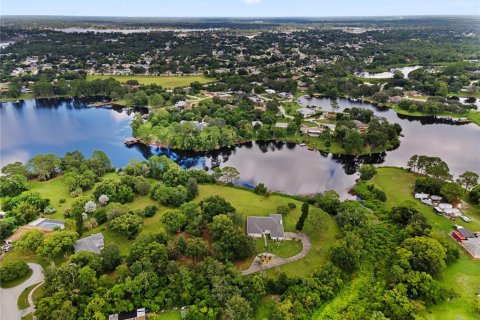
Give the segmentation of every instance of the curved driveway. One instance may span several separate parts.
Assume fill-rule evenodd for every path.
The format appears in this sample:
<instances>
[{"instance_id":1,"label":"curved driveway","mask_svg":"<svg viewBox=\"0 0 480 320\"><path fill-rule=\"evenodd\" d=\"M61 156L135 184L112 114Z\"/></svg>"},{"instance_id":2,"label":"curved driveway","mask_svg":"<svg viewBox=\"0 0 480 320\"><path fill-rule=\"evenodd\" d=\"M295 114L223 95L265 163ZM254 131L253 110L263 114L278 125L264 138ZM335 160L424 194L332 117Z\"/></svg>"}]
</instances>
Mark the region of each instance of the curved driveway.
<instances>
[{"instance_id":1,"label":"curved driveway","mask_svg":"<svg viewBox=\"0 0 480 320\"><path fill-rule=\"evenodd\" d=\"M255 273L264 270L269 269L292 262L296 261L305 257L311 248L311 242L308 236L302 233L285 232L285 241L291 241L294 239L298 239L302 241L303 248L301 252L291 257L285 258L281 258L274 255L270 253L263 253L256 256L253 261L249 268L241 272L242 275L247 275ZM265 266L261 266L259 262L259 256L263 254L267 254L276 257L276 261Z\"/></svg>"},{"instance_id":2,"label":"curved driveway","mask_svg":"<svg viewBox=\"0 0 480 320\"><path fill-rule=\"evenodd\" d=\"M28 263L28 266L34 271L29 279L17 286L12 288L0 288L0 320L19 320L24 313L18 309L17 304L18 299L23 290L30 286L43 281L44 277L42 268L39 264L33 263Z\"/></svg>"}]
</instances>

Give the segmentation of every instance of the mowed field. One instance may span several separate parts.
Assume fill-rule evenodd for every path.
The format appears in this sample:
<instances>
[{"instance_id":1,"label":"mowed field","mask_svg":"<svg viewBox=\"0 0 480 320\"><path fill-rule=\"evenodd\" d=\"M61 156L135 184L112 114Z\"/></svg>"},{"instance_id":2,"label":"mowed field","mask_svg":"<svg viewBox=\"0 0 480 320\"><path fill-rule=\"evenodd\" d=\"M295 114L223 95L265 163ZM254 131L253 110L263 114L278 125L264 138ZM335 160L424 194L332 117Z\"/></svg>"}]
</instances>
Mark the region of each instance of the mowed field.
<instances>
[{"instance_id":1,"label":"mowed field","mask_svg":"<svg viewBox=\"0 0 480 320\"><path fill-rule=\"evenodd\" d=\"M460 248L461 252L460 259L448 267L444 272L440 283L445 287L454 290L458 295L458 297L440 304L431 306L421 315L428 320L448 320L452 319L461 320L480 319L480 317L475 313L474 306L477 294L480 292L480 261L474 260ZM387 193L387 206L390 208L401 204L408 201L425 215L434 228L438 229L447 236L453 230L455 224L460 224L474 231L480 231L480 208L477 206L471 206L467 211L467 215L472 218L472 222L467 224L462 221L451 221L434 213L431 207L425 205L414 199L412 194L413 190L413 185L418 175L399 168L378 168L378 172L372 181L379 188ZM454 239L450 238L453 244Z\"/></svg>"},{"instance_id":2,"label":"mowed field","mask_svg":"<svg viewBox=\"0 0 480 320\"><path fill-rule=\"evenodd\" d=\"M87 75L87 80L89 81L97 79L102 79L113 78L119 82L124 83L129 80L137 80L141 85L145 85L156 84L168 89L173 89L173 88L189 86L192 83L197 81L203 84L208 83L215 82L215 79L202 76L148 76L144 75L126 76L118 75L120 76L102 75Z\"/></svg>"}]
</instances>

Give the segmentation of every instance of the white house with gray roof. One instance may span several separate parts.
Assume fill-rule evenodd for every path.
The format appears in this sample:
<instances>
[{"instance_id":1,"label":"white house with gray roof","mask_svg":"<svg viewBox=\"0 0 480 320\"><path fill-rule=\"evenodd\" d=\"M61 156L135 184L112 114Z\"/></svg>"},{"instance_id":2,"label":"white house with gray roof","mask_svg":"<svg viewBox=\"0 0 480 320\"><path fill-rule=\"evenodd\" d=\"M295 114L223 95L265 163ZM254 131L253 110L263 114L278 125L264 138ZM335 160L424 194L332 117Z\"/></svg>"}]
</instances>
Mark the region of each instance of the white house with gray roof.
<instances>
[{"instance_id":1,"label":"white house with gray roof","mask_svg":"<svg viewBox=\"0 0 480 320\"><path fill-rule=\"evenodd\" d=\"M285 240L285 234L282 215L278 214L270 214L270 217L263 217L251 216L247 218L247 234L252 237L262 237L268 234L272 240Z\"/></svg>"},{"instance_id":2,"label":"white house with gray roof","mask_svg":"<svg viewBox=\"0 0 480 320\"><path fill-rule=\"evenodd\" d=\"M74 246L74 249L75 253L76 253L83 250L99 254L104 247L104 238L102 234L103 233L97 233L81 239L77 240Z\"/></svg>"}]
</instances>

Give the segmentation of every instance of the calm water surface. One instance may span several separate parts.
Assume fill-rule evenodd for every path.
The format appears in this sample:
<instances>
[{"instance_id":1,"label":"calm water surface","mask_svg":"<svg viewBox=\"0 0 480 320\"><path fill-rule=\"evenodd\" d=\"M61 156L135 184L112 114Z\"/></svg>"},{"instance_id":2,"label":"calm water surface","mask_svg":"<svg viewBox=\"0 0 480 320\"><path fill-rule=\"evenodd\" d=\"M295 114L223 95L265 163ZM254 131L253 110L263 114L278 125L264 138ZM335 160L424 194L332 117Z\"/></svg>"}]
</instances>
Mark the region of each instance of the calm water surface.
<instances>
[{"instance_id":1,"label":"calm water surface","mask_svg":"<svg viewBox=\"0 0 480 320\"><path fill-rule=\"evenodd\" d=\"M26 161L36 154L53 153L62 156L68 151L79 150L89 157L94 150L102 150L106 152L115 166L125 166L131 158L143 159L155 154L165 154L185 168L203 168L208 170L216 166L234 166L241 172L241 180L237 183L251 187L263 181L270 189L293 194L304 194L334 189L344 197L357 178L356 169L360 163L364 162L388 165L404 166L412 154L436 155L447 161L453 173L457 175L467 170L480 171L480 128L472 124L462 126L436 123L431 119L412 120L399 116L391 110L380 110L368 103L356 103L343 99L339 99L340 110L352 106L372 109L376 114L386 117L389 121L401 123L404 135L399 148L385 154L362 157L335 156L309 151L304 147L288 143L250 143L232 148L206 153L179 152L171 149L139 145L128 148L124 146L123 140L131 135L130 122L133 115L121 110L92 108L87 108L83 103L52 100L27 100L19 104L7 103L0 108L1 152L1 165L16 161ZM329 99L308 99L300 98L299 102L304 105L314 105L325 110L331 110Z\"/></svg>"}]
</instances>

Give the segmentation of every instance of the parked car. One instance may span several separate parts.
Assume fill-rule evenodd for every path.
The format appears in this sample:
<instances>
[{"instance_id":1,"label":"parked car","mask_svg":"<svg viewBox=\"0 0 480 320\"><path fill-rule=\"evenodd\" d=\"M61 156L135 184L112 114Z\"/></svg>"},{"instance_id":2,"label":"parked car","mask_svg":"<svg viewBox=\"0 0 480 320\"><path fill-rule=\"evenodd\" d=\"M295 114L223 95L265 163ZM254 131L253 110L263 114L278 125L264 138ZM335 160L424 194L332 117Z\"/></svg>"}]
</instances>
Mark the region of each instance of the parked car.
<instances>
[{"instance_id":1,"label":"parked car","mask_svg":"<svg viewBox=\"0 0 480 320\"><path fill-rule=\"evenodd\" d=\"M7 244L1 247L1 248L3 252L8 252L12 250L13 249L13 245L11 244Z\"/></svg>"}]
</instances>

